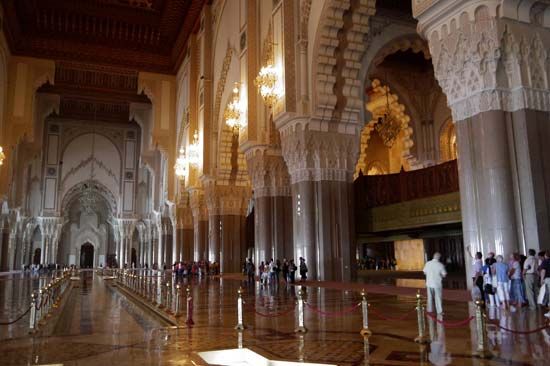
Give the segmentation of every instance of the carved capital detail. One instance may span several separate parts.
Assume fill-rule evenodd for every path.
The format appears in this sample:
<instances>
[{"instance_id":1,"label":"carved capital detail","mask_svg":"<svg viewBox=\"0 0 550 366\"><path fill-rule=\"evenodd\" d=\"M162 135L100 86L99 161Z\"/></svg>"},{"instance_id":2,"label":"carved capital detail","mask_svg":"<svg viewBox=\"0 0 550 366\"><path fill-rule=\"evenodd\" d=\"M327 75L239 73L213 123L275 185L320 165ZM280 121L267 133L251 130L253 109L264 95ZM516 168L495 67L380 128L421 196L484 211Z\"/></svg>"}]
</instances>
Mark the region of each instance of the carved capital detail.
<instances>
[{"instance_id":1,"label":"carved capital detail","mask_svg":"<svg viewBox=\"0 0 550 366\"><path fill-rule=\"evenodd\" d=\"M290 178L287 167L280 150L276 149L271 149L265 146L249 149L246 153L246 157L249 175L251 178L255 198L270 196L290 196Z\"/></svg>"},{"instance_id":2,"label":"carved capital detail","mask_svg":"<svg viewBox=\"0 0 550 366\"><path fill-rule=\"evenodd\" d=\"M450 2L433 1L432 8L426 8L419 16L419 29L428 40L433 60L435 75L445 93L455 121L463 120L489 110L500 110L511 112L523 109L532 109L542 111L550 111L550 101L549 78L550 64L547 51L550 47L550 39L549 22L542 17L543 13L550 11L550 6L535 6L533 1L524 1L518 6L510 7L512 2L490 0L473 2L461 0Z\"/></svg>"},{"instance_id":3,"label":"carved capital detail","mask_svg":"<svg viewBox=\"0 0 550 366\"><path fill-rule=\"evenodd\" d=\"M208 209L208 213L210 216L219 215L245 215L251 194L250 187L230 185L217 185L213 184L205 187L205 196Z\"/></svg>"}]
</instances>

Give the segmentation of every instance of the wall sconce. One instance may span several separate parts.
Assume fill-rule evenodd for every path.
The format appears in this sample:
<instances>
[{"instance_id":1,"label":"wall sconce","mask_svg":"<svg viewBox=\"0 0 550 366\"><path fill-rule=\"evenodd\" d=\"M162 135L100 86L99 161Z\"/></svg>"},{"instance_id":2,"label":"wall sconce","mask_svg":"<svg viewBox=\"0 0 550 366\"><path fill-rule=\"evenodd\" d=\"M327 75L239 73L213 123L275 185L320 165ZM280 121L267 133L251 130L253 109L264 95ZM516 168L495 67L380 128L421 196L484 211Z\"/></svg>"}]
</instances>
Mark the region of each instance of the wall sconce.
<instances>
[{"instance_id":1,"label":"wall sconce","mask_svg":"<svg viewBox=\"0 0 550 366\"><path fill-rule=\"evenodd\" d=\"M278 68L271 64L266 65L268 66L263 66L260 71L254 82L255 86L257 86L265 104L271 109L284 94L281 84L280 86L279 73Z\"/></svg>"},{"instance_id":2,"label":"wall sconce","mask_svg":"<svg viewBox=\"0 0 550 366\"><path fill-rule=\"evenodd\" d=\"M188 164L189 164L185 155L185 151L183 147L182 147L179 152L180 153L177 159L176 158L176 163L174 167L176 176L180 179L183 180L187 177L188 173Z\"/></svg>"},{"instance_id":3,"label":"wall sconce","mask_svg":"<svg viewBox=\"0 0 550 366\"><path fill-rule=\"evenodd\" d=\"M200 149L198 132L196 129L193 136L193 142L188 147L188 153L187 157L189 164L197 168L200 162Z\"/></svg>"},{"instance_id":4,"label":"wall sconce","mask_svg":"<svg viewBox=\"0 0 550 366\"><path fill-rule=\"evenodd\" d=\"M228 104L224 112L224 118L227 125L231 128L237 133L242 129L246 127L246 121L243 117L239 92L239 83L236 82L233 89L231 101Z\"/></svg>"},{"instance_id":5,"label":"wall sconce","mask_svg":"<svg viewBox=\"0 0 550 366\"><path fill-rule=\"evenodd\" d=\"M3 149L0 145L0 166L3 165L3 161L5 160L5 155L3 151Z\"/></svg>"}]
</instances>

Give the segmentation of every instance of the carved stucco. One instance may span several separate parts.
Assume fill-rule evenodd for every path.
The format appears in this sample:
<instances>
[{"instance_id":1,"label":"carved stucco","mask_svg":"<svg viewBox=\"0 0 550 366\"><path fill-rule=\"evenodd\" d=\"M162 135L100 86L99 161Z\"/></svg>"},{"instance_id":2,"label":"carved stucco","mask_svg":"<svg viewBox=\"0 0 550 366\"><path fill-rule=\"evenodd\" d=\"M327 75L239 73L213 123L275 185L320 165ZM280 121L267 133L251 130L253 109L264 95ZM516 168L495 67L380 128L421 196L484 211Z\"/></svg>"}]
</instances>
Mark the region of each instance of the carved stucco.
<instances>
[{"instance_id":1,"label":"carved stucco","mask_svg":"<svg viewBox=\"0 0 550 366\"><path fill-rule=\"evenodd\" d=\"M270 196L290 196L290 178L287 167L280 150L273 150L266 147L251 149L247 151L246 157L249 175L251 180L255 198Z\"/></svg>"},{"instance_id":2,"label":"carved stucco","mask_svg":"<svg viewBox=\"0 0 550 366\"><path fill-rule=\"evenodd\" d=\"M445 93L455 121L460 121L490 110L502 110L511 112L523 109L550 111L549 68L548 50L550 46L550 33L543 18L536 15L543 11L533 7L534 1L521 1L512 7L511 1L486 0L474 2L456 1L449 4L441 2L434 5L435 9L427 9L419 17L419 29L428 40L433 60L435 75Z\"/></svg>"}]
</instances>

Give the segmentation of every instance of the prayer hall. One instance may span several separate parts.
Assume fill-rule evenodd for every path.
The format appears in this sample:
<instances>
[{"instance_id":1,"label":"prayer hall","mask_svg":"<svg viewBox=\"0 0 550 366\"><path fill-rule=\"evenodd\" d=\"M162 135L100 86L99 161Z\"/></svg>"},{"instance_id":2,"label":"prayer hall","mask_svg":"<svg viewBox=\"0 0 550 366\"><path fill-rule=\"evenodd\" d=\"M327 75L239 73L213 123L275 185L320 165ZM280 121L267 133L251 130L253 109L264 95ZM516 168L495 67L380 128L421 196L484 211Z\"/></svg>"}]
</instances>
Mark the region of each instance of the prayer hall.
<instances>
[{"instance_id":1,"label":"prayer hall","mask_svg":"<svg viewBox=\"0 0 550 366\"><path fill-rule=\"evenodd\" d=\"M0 366L77 366L114 365L265 366L550 365L550 142L550 61L550 0L0 0Z\"/></svg>"}]
</instances>

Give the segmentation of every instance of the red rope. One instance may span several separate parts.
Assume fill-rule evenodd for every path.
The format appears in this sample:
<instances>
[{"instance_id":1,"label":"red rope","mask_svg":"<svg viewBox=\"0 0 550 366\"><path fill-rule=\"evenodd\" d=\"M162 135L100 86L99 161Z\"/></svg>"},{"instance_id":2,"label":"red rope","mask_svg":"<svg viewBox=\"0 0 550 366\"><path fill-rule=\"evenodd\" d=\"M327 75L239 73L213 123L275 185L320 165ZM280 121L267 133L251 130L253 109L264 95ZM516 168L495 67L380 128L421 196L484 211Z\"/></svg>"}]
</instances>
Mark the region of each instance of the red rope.
<instances>
[{"instance_id":1,"label":"red rope","mask_svg":"<svg viewBox=\"0 0 550 366\"><path fill-rule=\"evenodd\" d=\"M475 318L475 316L471 316L463 320L458 321L454 322L450 322L441 320L431 313L426 313L427 316L435 321L439 324L441 324L445 327L448 328L452 328L461 327L466 325Z\"/></svg>"},{"instance_id":2,"label":"red rope","mask_svg":"<svg viewBox=\"0 0 550 366\"><path fill-rule=\"evenodd\" d=\"M516 334L526 335L536 333L550 327L550 324L547 324L543 326L533 330L523 331L513 330L502 326L496 323L492 323L495 325L499 328L506 331Z\"/></svg>"},{"instance_id":3,"label":"red rope","mask_svg":"<svg viewBox=\"0 0 550 366\"><path fill-rule=\"evenodd\" d=\"M377 317L387 321L401 321L405 320L408 316L416 310L416 308L411 309L411 311L407 312L407 313L400 317L395 318L393 317L388 317L378 312L372 307L370 307L369 310L370 311Z\"/></svg>"},{"instance_id":4,"label":"red rope","mask_svg":"<svg viewBox=\"0 0 550 366\"><path fill-rule=\"evenodd\" d=\"M341 311L333 312L329 312L323 311L306 302L305 301L306 306L307 306L312 310L317 313L323 316L330 317L343 316L348 314L352 312L362 305L359 303L349 308L345 309Z\"/></svg>"}]
</instances>

